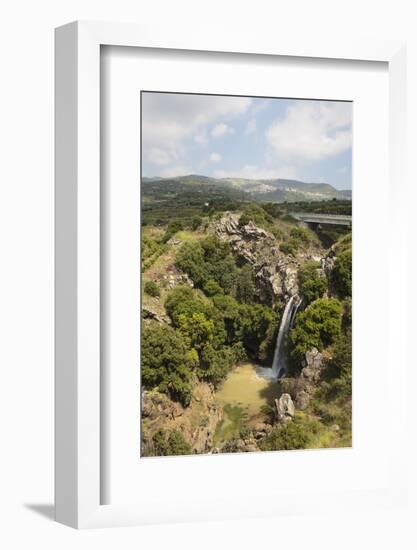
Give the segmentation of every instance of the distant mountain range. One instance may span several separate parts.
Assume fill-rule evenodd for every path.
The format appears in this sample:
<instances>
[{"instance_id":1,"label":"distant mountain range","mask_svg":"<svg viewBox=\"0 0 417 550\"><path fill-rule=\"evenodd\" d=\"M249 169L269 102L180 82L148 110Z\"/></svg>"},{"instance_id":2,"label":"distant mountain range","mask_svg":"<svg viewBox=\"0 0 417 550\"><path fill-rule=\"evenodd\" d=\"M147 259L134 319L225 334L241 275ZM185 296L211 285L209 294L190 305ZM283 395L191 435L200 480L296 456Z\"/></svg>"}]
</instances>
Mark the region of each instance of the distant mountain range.
<instances>
[{"instance_id":1,"label":"distant mountain range","mask_svg":"<svg viewBox=\"0 0 417 550\"><path fill-rule=\"evenodd\" d=\"M308 183L297 180L283 179L255 179L233 178L214 178L206 176L196 175L187 175L172 178L148 177L141 178L144 185L150 184L155 192L157 187L162 192L176 183L183 187L184 185L195 186L202 188L206 185L212 189L216 186L230 192L238 192L262 202L276 202L317 201L335 199L351 200L352 194L351 190L338 190L329 184L323 183Z\"/></svg>"}]
</instances>

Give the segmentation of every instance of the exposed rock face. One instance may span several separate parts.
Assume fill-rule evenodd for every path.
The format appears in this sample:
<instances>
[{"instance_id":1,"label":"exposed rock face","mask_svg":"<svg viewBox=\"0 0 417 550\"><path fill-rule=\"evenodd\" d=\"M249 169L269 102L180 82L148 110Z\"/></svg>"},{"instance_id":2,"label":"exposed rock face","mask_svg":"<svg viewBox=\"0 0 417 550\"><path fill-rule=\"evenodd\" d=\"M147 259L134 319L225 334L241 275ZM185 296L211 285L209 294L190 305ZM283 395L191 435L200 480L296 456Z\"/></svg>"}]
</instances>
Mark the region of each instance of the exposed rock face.
<instances>
[{"instance_id":1,"label":"exposed rock face","mask_svg":"<svg viewBox=\"0 0 417 550\"><path fill-rule=\"evenodd\" d=\"M244 439L236 439L226 442L220 450L221 453L250 452L256 452L260 450L255 439L251 436Z\"/></svg>"},{"instance_id":2,"label":"exposed rock face","mask_svg":"<svg viewBox=\"0 0 417 550\"><path fill-rule=\"evenodd\" d=\"M172 289L178 285L187 285L193 288L194 284L188 275L183 273L179 273L174 266L168 266L168 274L163 276L161 281L163 286L168 290Z\"/></svg>"},{"instance_id":3,"label":"exposed rock face","mask_svg":"<svg viewBox=\"0 0 417 550\"><path fill-rule=\"evenodd\" d=\"M273 235L251 222L244 226L239 226L237 215L228 212L215 224L214 231L218 238L229 241L233 251L236 255L253 266L261 289L259 297L263 302L272 302L282 297L285 301L298 292L297 275L299 264L294 258L281 252L277 242Z\"/></svg>"},{"instance_id":4,"label":"exposed rock face","mask_svg":"<svg viewBox=\"0 0 417 550\"><path fill-rule=\"evenodd\" d=\"M323 367L323 363L324 357L315 347L305 353L305 359L303 362L303 368L301 372L301 376L309 382L316 383L319 381Z\"/></svg>"},{"instance_id":5,"label":"exposed rock face","mask_svg":"<svg viewBox=\"0 0 417 550\"><path fill-rule=\"evenodd\" d=\"M290 421L293 417L295 413L295 409L294 404L291 397L288 393L283 393L279 399L275 399L275 410L277 417L278 422L286 423Z\"/></svg>"},{"instance_id":6,"label":"exposed rock face","mask_svg":"<svg viewBox=\"0 0 417 550\"><path fill-rule=\"evenodd\" d=\"M336 259L336 248L337 244L334 244L328 251L325 257L321 259L321 265L322 269L328 280L330 289L332 285L332 274L334 267Z\"/></svg>"},{"instance_id":7,"label":"exposed rock face","mask_svg":"<svg viewBox=\"0 0 417 550\"><path fill-rule=\"evenodd\" d=\"M152 438L155 433L162 429L168 434L175 430L180 431L195 453L204 453L211 450L215 428L223 415L223 409L215 403L213 390L208 384L199 382L196 386L191 404L185 408L178 403L174 402L166 395L155 390L142 392L142 450L146 456L152 448Z\"/></svg>"},{"instance_id":8,"label":"exposed rock face","mask_svg":"<svg viewBox=\"0 0 417 550\"><path fill-rule=\"evenodd\" d=\"M295 405L297 409L304 410L306 409L310 401L312 395L317 384L320 380L324 365L324 356L315 348L313 348L306 352L300 376L295 382L293 388L293 393Z\"/></svg>"},{"instance_id":9,"label":"exposed rock face","mask_svg":"<svg viewBox=\"0 0 417 550\"><path fill-rule=\"evenodd\" d=\"M154 391L144 391L142 395L142 415L143 419L147 419L150 421L156 421L163 417L171 419L175 419L183 414L183 409L181 405L172 401L164 394Z\"/></svg>"},{"instance_id":10,"label":"exposed rock face","mask_svg":"<svg viewBox=\"0 0 417 550\"><path fill-rule=\"evenodd\" d=\"M160 313L155 310L151 305L147 304L143 304L142 307L142 312L143 318L145 322L151 320L155 321L159 323L166 323L170 324L171 322L168 316L164 313Z\"/></svg>"}]
</instances>

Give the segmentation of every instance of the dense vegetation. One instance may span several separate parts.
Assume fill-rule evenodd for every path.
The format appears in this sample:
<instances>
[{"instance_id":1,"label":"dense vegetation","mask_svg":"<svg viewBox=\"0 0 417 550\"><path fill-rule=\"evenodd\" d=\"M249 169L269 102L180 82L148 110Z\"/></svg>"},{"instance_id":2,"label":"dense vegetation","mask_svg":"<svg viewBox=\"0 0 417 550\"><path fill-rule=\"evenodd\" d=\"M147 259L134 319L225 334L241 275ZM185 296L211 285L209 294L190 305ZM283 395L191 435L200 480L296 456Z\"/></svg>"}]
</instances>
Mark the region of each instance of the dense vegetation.
<instances>
[{"instance_id":1,"label":"dense vegetation","mask_svg":"<svg viewBox=\"0 0 417 550\"><path fill-rule=\"evenodd\" d=\"M296 323L291 333L291 339L293 355L299 359L309 350L314 347L321 351L332 344L340 334L342 317L342 304L335 298L329 299L318 299L297 316Z\"/></svg>"},{"instance_id":2,"label":"dense vegetation","mask_svg":"<svg viewBox=\"0 0 417 550\"><path fill-rule=\"evenodd\" d=\"M351 343L352 254L349 228L318 228L316 232L301 226L290 215L294 210L333 214L351 214L351 201L339 200L289 203L253 202L253 197L242 191L211 184L203 190L200 181L178 181L173 179L164 184L162 193L160 182L147 182L142 204L142 243L143 301L149 309L142 329L141 352L142 388L163 397L168 402L191 414L193 430L204 428L210 413L198 413L202 406L201 397L196 398L196 387L207 386L217 393L233 368L242 361L252 361L258 365L271 366L284 301L263 299L258 276L251 264L233 254L230 243L214 237L213 226L224 210L236 211L240 227L252 223L273 235L277 244L272 245L298 269L295 273L301 304L286 343L291 369L288 377L280 382L281 390L294 396L306 352L315 348L324 354L325 364L319 384L312 391L311 400L305 411L297 410L293 420L287 423L278 423L271 405L265 406L258 419L271 425L270 431L255 443L260 450L282 450L349 445L351 436L351 394L352 390ZM213 431L215 444L221 446L221 453L240 450L242 441L253 441L253 431L246 411L238 405L224 405L223 416ZM176 427L173 412L166 425L156 424L148 434L146 446L148 456L163 456L189 454L193 452L187 433ZM331 266L326 271L316 259L324 256L323 241L332 247Z\"/></svg>"},{"instance_id":3,"label":"dense vegetation","mask_svg":"<svg viewBox=\"0 0 417 550\"><path fill-rule=\"evenodd\" d=\"M248 355L259 362L271 362L278 325L278 316L270 307L255 302L255 288L253 272L248 264L238 267L227 243L221 242L212 235L200 241L184 243L177 254L176 266L189 275L196 288L178 285L165 298L165 309L171 320L171 326L153 326L144 328L142 346L142 381L145 388L156 388L185 405L190 402L194 377L212 383L215 387L224 379L233 364ZM145 292L149 292L149 285L145 285Z\"/></svg>"},{"instance_id":4,"label":"dense vegetation","mask_svg":"<svg viewBox=\"0 0 417 550\"><path fill-rule=\"evenodd\" d=\"M320 264L316 262L310 261L301 266L298 271L298 283L300 295L306 305L307 305L317 299L322 297L328 286L326 277L320 268Z\"/></svg>"},{"instance_id":5,"label":"dense vegetation","mask_svg":"<svg viewBox=\"0 0 417 550\"><path fill-rule=\"evenodd\" d=\"M183 435L178 431L172 431L169 435L163 430L159 430L154 435L152 439L152 451L148 456L162 456L183 455L187 455L192 453L191 447L184 439Z\"/></svg>"}]
</instances>

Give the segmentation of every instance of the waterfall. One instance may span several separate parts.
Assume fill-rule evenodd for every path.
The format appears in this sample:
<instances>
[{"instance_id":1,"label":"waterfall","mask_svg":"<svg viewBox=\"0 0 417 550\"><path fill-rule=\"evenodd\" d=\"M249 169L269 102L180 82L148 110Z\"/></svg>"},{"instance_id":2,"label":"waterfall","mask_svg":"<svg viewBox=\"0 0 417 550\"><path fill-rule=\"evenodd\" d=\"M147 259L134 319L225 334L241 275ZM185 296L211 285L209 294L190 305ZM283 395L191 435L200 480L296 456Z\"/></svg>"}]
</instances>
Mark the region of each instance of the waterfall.
<instances>
[{"instance_id":1,"label":"waterfall","mask_svg":"<svg viewBox=\"0 0 417 550\"><path fill-rule=\"evenodd\" d=\"M278 379L283 377L286 374L287 370L283 353L285 341L289 331L292 327L296 314L301 302L298 296L293 295L286 304L281 321L278 334L272 365L272 373L273 377Z\"/></svg>"}]
</instances>

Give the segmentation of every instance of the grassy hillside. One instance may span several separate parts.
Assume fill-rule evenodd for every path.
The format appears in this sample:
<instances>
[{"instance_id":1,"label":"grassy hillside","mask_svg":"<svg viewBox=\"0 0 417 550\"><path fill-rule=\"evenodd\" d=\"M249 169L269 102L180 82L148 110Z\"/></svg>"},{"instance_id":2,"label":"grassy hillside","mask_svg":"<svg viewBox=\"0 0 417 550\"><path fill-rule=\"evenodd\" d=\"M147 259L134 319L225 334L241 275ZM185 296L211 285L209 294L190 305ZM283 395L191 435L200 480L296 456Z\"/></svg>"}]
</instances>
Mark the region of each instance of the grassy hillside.
<instances>
[{"instance_id":1,"label":"grassy hillside","mask_svg":"<svg viewBox=\"0 0 417 550\"><path fill-rule=\"evenodd\" d=\"M328 183L308 183L297 180L275 179L215 178L197 175L187 175L174 178L142 178L142 188L144 195L150 197L163 196L167 197L181 193L185 199L195 200L201 197L201 193L207 193L209 199L212 194L236 200L256 200L264 202L270 202L321 201L335 198L347 200L351 198L351 192L337 190Z\"/></svg>"}]
</instances>

